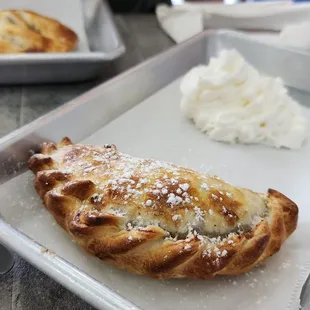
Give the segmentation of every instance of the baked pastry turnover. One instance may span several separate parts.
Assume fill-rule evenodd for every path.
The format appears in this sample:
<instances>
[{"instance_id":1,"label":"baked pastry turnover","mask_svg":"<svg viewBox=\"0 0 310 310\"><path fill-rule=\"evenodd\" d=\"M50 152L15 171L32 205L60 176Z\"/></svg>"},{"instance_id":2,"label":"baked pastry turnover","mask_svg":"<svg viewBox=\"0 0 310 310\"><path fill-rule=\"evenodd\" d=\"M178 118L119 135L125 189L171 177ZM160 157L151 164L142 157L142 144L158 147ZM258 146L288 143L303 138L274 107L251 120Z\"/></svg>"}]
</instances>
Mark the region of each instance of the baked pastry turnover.
<instances>
[{"instance_id":1,"label":"baked pastry turnover","mask_svg":"<svg viewBox=\"0 0 310 310\"><path fill-rule=\"evenodd\" d=\"M4 11L0 11L0 53L18 53L41 52L67 52L75 49L78 39L74 31L57 21L48 17L36 13L31 11L19 10L8 10Z\"/></svg>"},{"instance_id":2,"label":"baked pastry turnover","mask_svg":"<svg viewBox=\"0 0 310 310\"><path fill-rule=\"evenodd\" d=\"M253 267L278 251L284 241L297 227L298 209L294 202L275 190L268 190L268 194L259 194L246 189L235 187L214 176L210 176L171 164L148 159L139 159L120 153L114 145L107 145L100 147L72 143L67 137L58 144L44 142L40 154L33 155L29 161L29 167L35 174L35 188L43 200L45 206L59 224L85 249L92 254L123 269L157 278L175 278L180 277L209 278L219 275L234 275L249 271Z\"/></svg>"}]
</instances>

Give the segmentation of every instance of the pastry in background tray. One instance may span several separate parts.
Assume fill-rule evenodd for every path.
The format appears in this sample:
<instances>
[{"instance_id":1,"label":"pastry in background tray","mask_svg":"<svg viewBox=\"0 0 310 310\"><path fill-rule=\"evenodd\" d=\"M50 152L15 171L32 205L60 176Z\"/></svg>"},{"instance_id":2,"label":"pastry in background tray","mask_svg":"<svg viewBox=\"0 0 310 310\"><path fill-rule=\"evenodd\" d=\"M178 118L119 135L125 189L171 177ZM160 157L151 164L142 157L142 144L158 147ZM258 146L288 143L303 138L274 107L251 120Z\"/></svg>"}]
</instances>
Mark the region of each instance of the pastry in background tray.
<instances>
[{"instance_id":1,"label":"pastry in background tray","mask_svg":"<svg viewBox=\"0 0 310 310\"><path fill-rule=\"evenodd\" d=\"M19 53L42 52L68 52L75 49L78 41L78 37L74 31L57 21L48 17L43 16L31 11L15 10L8 10L6 11L0 11L0 53Z\"/></svg>"},{"instance_id":2,"label":"pastry in background tray","mask_svg":"<svg viewBox=\"0 0 310 310\"><path fill-rule=\"evenodd\" d=\"M174 165L149 159L139 159L120 153L114 145L107 145L100 147L72 143L67 137L59 144L49 143L43 144L40 154L33 155L29 161L29 167L35 174L35 187L45 206L59 224L87 251L103 260L116 266L133 272L158 278L177 278L181 277L204 278L211 278L217 275L233 275L246 272L278 251L283 243L297 227L298 209L296 204L280 193L270 189L267 194L261 194L233 186L218 178Z\"/></svg>"}]
</instances>

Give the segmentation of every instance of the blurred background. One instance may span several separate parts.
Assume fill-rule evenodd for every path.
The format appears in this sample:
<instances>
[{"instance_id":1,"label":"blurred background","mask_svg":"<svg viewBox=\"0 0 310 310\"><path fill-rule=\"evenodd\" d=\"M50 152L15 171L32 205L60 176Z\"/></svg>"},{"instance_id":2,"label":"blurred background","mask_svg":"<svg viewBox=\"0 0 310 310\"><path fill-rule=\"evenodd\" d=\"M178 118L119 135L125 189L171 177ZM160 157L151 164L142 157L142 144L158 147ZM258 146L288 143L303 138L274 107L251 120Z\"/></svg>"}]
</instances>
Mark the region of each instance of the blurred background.
<instances>
[{"instance_id":1,"label":"blurred background","mask_svg":"<svg viewBox=\"0 0 310 310\"><path fill-rule=\"evenodd\" d=\"M109 3L114 12L121 13L154 13L155 9L158 4L179 5L184 3L184 0L108 0ZM208 3L213 2L221 3L222 2L226 4L230 4L242 2L241 0L223 0L225 1L217 0L209 0L204 2ZM202 2L204 1L191 0L186 2Z\"/></svg>"}]
</instances>

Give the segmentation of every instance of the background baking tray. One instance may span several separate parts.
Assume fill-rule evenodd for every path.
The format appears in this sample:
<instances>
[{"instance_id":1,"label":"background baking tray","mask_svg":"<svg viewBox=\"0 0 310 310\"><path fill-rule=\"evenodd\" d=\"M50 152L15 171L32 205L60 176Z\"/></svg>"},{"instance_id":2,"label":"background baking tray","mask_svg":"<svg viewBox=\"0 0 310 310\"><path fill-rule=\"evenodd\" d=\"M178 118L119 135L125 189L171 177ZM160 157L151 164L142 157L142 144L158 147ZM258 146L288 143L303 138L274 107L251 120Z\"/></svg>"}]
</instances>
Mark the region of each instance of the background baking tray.
<instances>
[{"instance_id":1,"label":"background baking tray","mask_svg":"<svg viewBox=\"0 0 310 310\"><path fill-rule=\"evenodd\" d=\"M39 83L57 83L81 81L94 78L104 72L104 64L109 61L113 60L122 55L125 51L125 47L116 27L109 7L105 0L56 0L52 1L46 0L9 0L11 1L0 0L0 9L29 9L56 19L67 25L75 31L79 37L79 43L76 51L65 53L0 54L0 84L17 84L24 83L28 84Z\"/></svg>"},{"instance_id":2,"label":"background baking tray","mask_svg":"<svg viewBox=\"0 0 310 310\"><path fill-rule=\"evenodd\" d=\"M0 172L0 212L5 220L0 220L0 241L50 276L95 306L100 309L174 309L192 309L210 307L215 303L219 309L229 309L233 303L237 309L261 309L267 303L266 309L285 309L274 302L287 302L286 309L293 309L297 307L299 293L310 267L309 241L303 237L309 235L309 215L305 204L308 200L308 191L304 187L310 173L308 162L310 151L309 143L300 151L278 150L260 146L227 145L210 141L196 130L193 125L179 114L179 78L191 68L200 63L206 63L210 57L224 48L236 48L252 63L263 72L281 76L289 86L295 86L290 91L300 102L306 104L309 100L309 81L300 79L300 75L307 75L300 68L306 69L310 56L254 41L243 35L225 32L206 32L140 65L96 88L60 108L0 140L0 160L2 164ZM295 200L301 206L301 217L297 231L276 256L269 261L264 274L257 271L250 275L233 278L226 277L209 281L172 280L168 281L158 281L128 273L111 267L85 253L75 244L71 242L70 237L57 226L41 205L32 185L33 178L29 172L24 173L29 153L37 150L39 144L46 140L59 141L64 134L76 141L85 141L99 144L115 142L122 151L133 155L151 157L173 162L200 170L215 173L240 186L246 186L259 191L265 191L267 186L272 185ZM236 279L238 283L237 288L231 284ZM273 295L282 297L275 301ZM271 299L264 300L272 293ZM266 295L256 295L263 291ZM299 270L300 264L305 269ZM310 118L309 111L305 114ZM291 268L285 268L291 263Z\"/></svg>"}]
</instances>

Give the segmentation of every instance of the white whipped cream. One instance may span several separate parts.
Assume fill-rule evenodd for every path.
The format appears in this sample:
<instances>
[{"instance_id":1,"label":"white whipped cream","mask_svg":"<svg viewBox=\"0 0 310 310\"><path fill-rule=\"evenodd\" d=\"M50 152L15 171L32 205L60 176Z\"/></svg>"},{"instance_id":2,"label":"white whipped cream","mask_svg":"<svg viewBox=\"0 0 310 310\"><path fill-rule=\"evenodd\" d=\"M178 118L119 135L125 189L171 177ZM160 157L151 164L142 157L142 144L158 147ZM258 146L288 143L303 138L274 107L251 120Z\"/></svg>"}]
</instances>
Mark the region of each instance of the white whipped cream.
<instances>
[{"instance_id":1,"label":"white whipped cream","mask_svg":"<svg viewBox=\"0 0 310 310\"><path fill-rule=\"evenodd\" d=\"M200 65L190 70L182 80L180 88L182 94L181 109L189 118L193 120L198 129L207 134L211 139L233 143L260 143L276 147L284 147L292 149L300 148L307 135L307 119L303 116L301 107L288 94L281 78L274 78L261 75L255 68L248 64L236 50L223 50L217 58L212 58L208 66Z\"/></svg>"}]
</instances>

